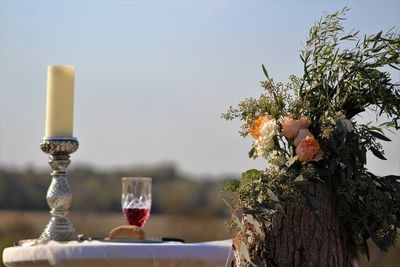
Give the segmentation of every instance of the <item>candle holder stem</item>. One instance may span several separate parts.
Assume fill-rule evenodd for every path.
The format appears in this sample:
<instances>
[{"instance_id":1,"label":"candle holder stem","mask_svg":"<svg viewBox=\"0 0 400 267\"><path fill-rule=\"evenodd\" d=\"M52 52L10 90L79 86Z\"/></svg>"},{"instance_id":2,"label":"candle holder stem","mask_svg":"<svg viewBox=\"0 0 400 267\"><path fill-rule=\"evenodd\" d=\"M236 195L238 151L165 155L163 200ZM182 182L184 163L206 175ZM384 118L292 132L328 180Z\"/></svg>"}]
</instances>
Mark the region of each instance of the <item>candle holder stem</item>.
<instances>
[{"instance_id":1,"label":"candle holder stem","mask_svg":"<svg viewBox=\"0 0 400 267\"><path fill-rule=\"evenodd\" d=\"M44 138L40 144L41 150L50 155L49 163L52 169L51 176L53 177L46 196L47 202L51 210L50 212L52 216L49 222L38 240L40 244L46 243L51 240L60 241L65 241L78 240L78 237L72 224L67 217L71 203L72 197L71 190L68 182L67 169L70 163L69 155L77 150L79 145L77 138Z\"/></svg>"}]
</instances>

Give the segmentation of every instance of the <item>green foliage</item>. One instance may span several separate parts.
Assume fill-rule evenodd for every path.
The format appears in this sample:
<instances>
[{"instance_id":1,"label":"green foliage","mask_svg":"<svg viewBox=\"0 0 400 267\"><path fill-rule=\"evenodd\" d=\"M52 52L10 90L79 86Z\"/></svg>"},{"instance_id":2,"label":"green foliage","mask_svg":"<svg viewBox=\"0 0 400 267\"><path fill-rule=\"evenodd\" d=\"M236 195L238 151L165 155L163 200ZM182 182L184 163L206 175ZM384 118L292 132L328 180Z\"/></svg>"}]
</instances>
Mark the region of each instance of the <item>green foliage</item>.
<instances>
[{"instance_id":1,"label":"green foliage","mask_svg":"<svg viewBox=\"0 0 400 267\"><path fill-rule=\"evenodd\" d=\"M351 231L353 241L361 251L368 253L367 239L371 238L377 246L384 250L394 244L400 224L400 177L392 175L383 177L378 177L368 171L366 165L366 154L369 150L379 159L386 160L380 141L390 142L383 130L400 129L400 84L392 82L388 69L400 70L400 36L394 29L367 36L360 36L358 31L344 32L342 21L348 9L343 10L324 17L312 27L300 57L304 67L304 72L301 78L291 76L289 84L274 83L263 65L262 69L268 80L261 82L264 91L258 99L249 98L239 103L238 107L232 107L222 116L228 120L239 119L244 122L240 134L246 137L250 132L255 139L249 157L264 157L270 165L265 171L251 170L242 174L242 179L225 187L236 193L237 199L233 208L235 216L242 213L244 217L235 220L234 225L249 224L257 231L244 232L251 261L258 258L257 246L262 246L263 240L257 241L257 234L261 225L267 225L275 212L282 212L282 205L298 201L300 194L305 194L309 205L318 217L319 198L304 191L305 185L314 182L324 183L336 194L340 216ZM297 122L309 120L309 124L303 125L315 149L323 152L322 159L317 157L305 159L298 143L307 139L297 134L298 141L283 131L286 118ZM366 110L372 110L378 116L384 115L390 120L376 127L372 123L358 125L352 118ZM258 123L261 117L266 118L261 127ZM265 153L261 150L266 148L270 149ZM271 150L270 141L274 142Z\"/></svg>"},{"instance_id":2,"label":"green foliage","mask_svg":"<svg viewBox=\"0 0 400 267\"><path fill-rule=\"evenodd\" d=\"M387 67L400 70L400 40L399 35L393 28L386 33L380 32L369 36L359 37L359 31L352 31L346 34L342 25L340 16L344 15L349 10L345 7L342 11L326 16L312 27L305 48L300 57L304 64L304 70L299 95L304 105L304 112L314 120L322 117L324 112L332 114L338 111L343 112L348 120L368 108L371 109L380 115L385 114L392 118L394 128L399 129L398 122L400 118L400 97L399 84L393 83L388 72L382 68Z\"/></svg>"},{"instance_id":3,"label":"green foliage","mask_svg":"<svg viewBox=\"0 0 400 267\"><path fill-rule=\"evenodd\" d=\"M367 239L371 238L378 247L386 251L395 241L397 235L397 231L400 227L400 181L398 176L391 176L378 177L368 171L357 177L347 180L345 184L337 189L339 204L339 211L345 219L352 230L353 236L361 251L368 253Z\"/></svg>"}]
</instances>

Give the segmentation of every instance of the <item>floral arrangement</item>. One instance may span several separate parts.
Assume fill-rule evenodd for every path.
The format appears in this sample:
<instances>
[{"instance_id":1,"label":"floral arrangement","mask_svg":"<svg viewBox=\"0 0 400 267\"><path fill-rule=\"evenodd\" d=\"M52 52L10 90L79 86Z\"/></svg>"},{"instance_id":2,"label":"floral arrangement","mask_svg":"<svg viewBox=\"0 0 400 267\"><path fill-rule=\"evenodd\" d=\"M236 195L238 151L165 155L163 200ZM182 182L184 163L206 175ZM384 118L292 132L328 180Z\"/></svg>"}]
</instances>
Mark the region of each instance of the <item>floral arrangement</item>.
<instances>
[{"instance_id":1,"label":"floral arrangement","mask_svg":"<svg viewBox=\"0 0 400 267\"><path fill-rule=\"evenodd\" d=\"M371 238L383 251L394 244L400 224L400 177L393 175L380 177L368 171L366 164L366 155L368 150L381 160L386 160L380 141L391 141L384 134L384 130L399 129L400 109L400 84L392 81L388 70L400 71L400 36L394 29L361 38L358 31L344 32L342 20L348 9L344 7L342 11L327 15L313 26L300 57L305 68L302 77L291 76L288 83L275 82L269 77L266 68L262 66L266 79L260 83L264 91L258 99L248 98L222 115L226 120L239 119L244 122L240 134L245 137L250 134L254 141L248 156L267 160L266 170L249 170L243 173L241 180L233 180L226 183L223 190L234 193L234 197L228 201L233 210L230 227L234 233L240 235L238 265L266 266L273 261L265 250L267 235L273 225L274 216L285 213L286 205L295 205L305 201L320 223L328 223L319 217L320 199L309 191L310 185L320 184L333 193L339 217L349 235L348 243L356 249L368 255L367 240ZM377 116L384 115L387 121L379 125L357 123L356 116L367 110L375 112Z\"/></svg>"}]
</instances>

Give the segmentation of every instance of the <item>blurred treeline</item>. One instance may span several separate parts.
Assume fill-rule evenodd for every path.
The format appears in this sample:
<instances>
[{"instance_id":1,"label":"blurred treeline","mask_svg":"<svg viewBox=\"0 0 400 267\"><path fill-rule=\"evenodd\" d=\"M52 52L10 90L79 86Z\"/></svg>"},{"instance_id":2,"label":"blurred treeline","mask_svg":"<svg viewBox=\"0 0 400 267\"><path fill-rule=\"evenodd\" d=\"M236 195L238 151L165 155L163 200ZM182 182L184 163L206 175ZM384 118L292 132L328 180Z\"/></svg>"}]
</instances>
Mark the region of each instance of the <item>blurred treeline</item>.
<instances>
[{"instance_id":1,"label":"blurred treeline","mask_svg":"<svg viewBox=\"0 0 400 267\"><path fill-rule=\"evenodd\" d=\"M89 166L79 166L72 168L69 172L69 182L72 189L73 197L71 210L82 211L121 211L121 205L121 177L134 176L153 177L153 192L152 214L165 213L163 214L196 215L222 217L228 215L229 211L219 195L223 180L233 177L200 177L195 178L180 171L176 165L169 163L160 164L105 170L98 170ZM48 210L45 195L50 183L50 168L37 169L30 167L20 170L0 167L0 209L15 210Z\"/></svg>"}]
</instances>

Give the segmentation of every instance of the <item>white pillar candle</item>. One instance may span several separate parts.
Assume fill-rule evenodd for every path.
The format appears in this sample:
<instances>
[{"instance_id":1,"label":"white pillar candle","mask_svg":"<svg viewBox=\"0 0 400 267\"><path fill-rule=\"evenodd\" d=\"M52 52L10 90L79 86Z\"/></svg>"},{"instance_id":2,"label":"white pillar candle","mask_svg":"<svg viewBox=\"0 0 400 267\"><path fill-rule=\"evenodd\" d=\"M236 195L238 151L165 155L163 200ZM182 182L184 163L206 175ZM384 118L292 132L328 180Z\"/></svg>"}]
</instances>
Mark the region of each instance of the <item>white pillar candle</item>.
<instances>
[{"instance_id":1,"label":"white pillar candle","mask_svg":"<svg viewBox=\"0 0 400 267\"><path fill-rule=\"evenodd\" d=\"M73 133L73 111L74 89L74 82L75 68L72 66L61 65L59 66L48 66L47 87L46 125L45 137L72 137Z\"/></svg>"}]
</instances>

